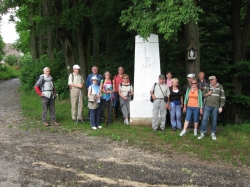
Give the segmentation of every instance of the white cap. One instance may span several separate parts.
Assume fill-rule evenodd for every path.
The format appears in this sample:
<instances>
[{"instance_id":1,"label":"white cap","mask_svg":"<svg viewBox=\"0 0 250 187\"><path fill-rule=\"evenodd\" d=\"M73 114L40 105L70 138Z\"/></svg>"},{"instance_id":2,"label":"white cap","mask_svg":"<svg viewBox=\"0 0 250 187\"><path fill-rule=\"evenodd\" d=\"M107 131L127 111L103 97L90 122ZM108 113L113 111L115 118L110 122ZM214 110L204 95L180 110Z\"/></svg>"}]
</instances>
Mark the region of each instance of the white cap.
<instances>
[{"instance_id":1,"label":"white cap","mask_svg":"<svg viewBox=\"0 0 250 187\"><path fill-rule=\"evenodd\" d=\"M98 82L98 78L95 76L94 75L91 79L93 82L93 80L97 80Z\"/></svg>"},{"instance_id":2,"label":"white cap","mask_svg":"<svg viewBox=\"0 0 250 187\"><path fill-rule=\"evenodd\" d=\"M79 65L78 66L77 64L73 66L73 69L81 69Z\"/></svg>"},{"instance_id":3,"label":"white cap","mask_svg":"<svg viewBox=\"0 0 250 187\"><path fill-rule=\"evenodd\" d=\"M195 74L191 73L192 74L188 74L187 77L188 78L194 78L195 76Z\"/></svg>"}]
</instances>

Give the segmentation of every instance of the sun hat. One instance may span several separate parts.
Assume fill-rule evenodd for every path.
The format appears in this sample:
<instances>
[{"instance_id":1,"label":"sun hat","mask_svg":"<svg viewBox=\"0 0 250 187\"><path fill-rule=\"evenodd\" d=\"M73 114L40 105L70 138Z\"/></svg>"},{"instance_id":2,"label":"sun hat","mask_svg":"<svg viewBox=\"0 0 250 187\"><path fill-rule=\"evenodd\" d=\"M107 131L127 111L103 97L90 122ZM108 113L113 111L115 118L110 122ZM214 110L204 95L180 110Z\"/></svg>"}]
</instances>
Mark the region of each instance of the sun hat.
<instances>
[{"instance_id":1,"label":"sun hat","mask_svg":"<svg viewBox=\"0 0 250 187\"><path fill-rule=\"evenodd\" d=\"M91 80L94 81L92 80L97 80L98 82L98 78L96 76L92 76Z\"/></svg>"},{"instance_id":2,"label":"sun hat","mask_svg":"<svg viewBox=\"0 0 250 187\"><path fill-rule=\"evenodd\" d=\"M194 78L195 76L195 74L193 73L191 73L187 75L187 78Z\"/></svg>"}]
</instances>

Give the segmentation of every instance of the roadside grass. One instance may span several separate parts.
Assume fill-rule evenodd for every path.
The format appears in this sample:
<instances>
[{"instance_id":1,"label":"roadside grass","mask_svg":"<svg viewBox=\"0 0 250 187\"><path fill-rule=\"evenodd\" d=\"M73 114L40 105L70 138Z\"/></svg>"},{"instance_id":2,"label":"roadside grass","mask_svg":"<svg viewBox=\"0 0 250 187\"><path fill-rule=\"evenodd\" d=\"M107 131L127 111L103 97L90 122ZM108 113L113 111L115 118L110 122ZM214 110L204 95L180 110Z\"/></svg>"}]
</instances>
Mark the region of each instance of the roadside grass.
<instances>
[{"instance_id":1,"label":"roadside grass","mask_svg":"<svg viewBox=\"0 0 250 187\"><path fill-rule=\"evenodd\" d=\"M21 92L21 98L23 113L26 118L24 125L20 126L21 130L26 130L30 128L38 128L43 131L48 131L53 133L60 132L71 132L76 131L81 132L89 136L108 137L108 141L121 141L124 143L138 147L146 151L157 152L162 152L166 153L170 156L174 154L182 154L190 157L199 158L203 160L210 161L224 162L232 164L236 166L250 166L250 124L217 126L217 140L213 141L210 136L210 131L206 134L204 138L200 140L193 136L193 129L188 130L184 137L179 136L180 131L171 131L171 127L167 127L165 133L158 131L153 134L151 127L141 126L127 126L123 125L122 119L119 119L108 127L102 124L103 128L96 130L92 130L89 121L83 124L77 124L71 121L70 103L69 100L56 100L56 108L57 120L61 123L60 127L51 126L49 127L44 127L41 122L41 102L39 97L33 92L25 93ZM84 106L84 117L86 118L88 109Z\"/></svg>"}]
</instances>

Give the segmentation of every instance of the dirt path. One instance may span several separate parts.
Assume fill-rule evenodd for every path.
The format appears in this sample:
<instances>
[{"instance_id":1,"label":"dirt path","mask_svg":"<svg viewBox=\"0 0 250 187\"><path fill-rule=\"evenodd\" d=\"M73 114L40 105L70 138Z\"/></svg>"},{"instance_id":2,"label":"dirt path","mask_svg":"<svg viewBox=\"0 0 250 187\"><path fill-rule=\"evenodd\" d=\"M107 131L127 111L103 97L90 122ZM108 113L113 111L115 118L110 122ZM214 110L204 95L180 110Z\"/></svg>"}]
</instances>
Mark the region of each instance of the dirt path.
<instances>
[{"instance_id":1,"label":"dirt path","mask_svg":"<svg viewBox=\"0 0 250 187\"><path fill-rule=\"evenodd\" d=\"M236 168L232 168L224 165L218 166L196 160L190 160L177 155L170 158L163 154L144 152L136 148L128 146L122 142L115 142L108 139L101 139L97 137L88 137L81 133L65 133L65 134L45 132L38 129L22 130L19 127L23 122L18 89L20 84L18 79L7 80L0 82L0 187L28 187L53 186L57 187L72 186L81 186L85 187L90 186L96 187L100 186L104 187L123 186L179 186L238 186L245 187L250 186L250 175Z\"/></svg>"}]
</instances>

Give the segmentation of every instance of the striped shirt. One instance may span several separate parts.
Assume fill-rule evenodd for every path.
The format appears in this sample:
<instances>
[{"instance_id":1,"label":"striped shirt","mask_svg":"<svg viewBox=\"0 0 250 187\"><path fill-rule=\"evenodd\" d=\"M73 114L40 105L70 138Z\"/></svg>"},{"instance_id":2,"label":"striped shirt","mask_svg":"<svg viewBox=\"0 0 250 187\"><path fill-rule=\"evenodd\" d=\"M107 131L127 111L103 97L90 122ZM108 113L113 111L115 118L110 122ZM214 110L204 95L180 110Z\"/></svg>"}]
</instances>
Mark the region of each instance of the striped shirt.
<instances>
[{"instance_id":1,"label":"striped shirt","mask_svg":"<svg viewBox=\"0 0 250 187\"><path fill-rule=\"evenodd\" d=\"M217 82L217 86L215 88L210 85L210 84L206 87L203 89L203 96L206 97L206 106L214 107L218 108L222 108L225 104L226 96L225 98L225 93L223 87L223 86L218 83ZM212 94L211 95L207 97L205 95L210 91L212 91Z\"/></svg>"}]
</instances>

